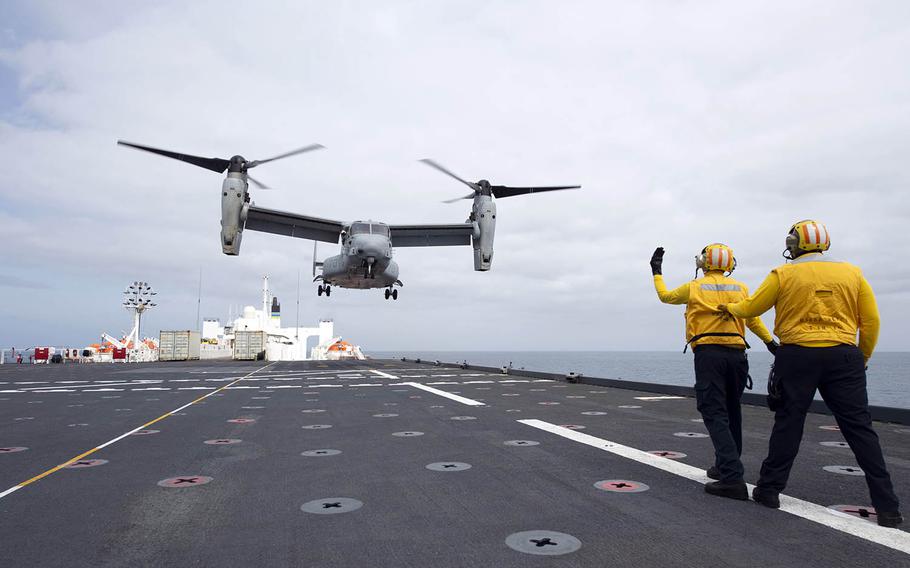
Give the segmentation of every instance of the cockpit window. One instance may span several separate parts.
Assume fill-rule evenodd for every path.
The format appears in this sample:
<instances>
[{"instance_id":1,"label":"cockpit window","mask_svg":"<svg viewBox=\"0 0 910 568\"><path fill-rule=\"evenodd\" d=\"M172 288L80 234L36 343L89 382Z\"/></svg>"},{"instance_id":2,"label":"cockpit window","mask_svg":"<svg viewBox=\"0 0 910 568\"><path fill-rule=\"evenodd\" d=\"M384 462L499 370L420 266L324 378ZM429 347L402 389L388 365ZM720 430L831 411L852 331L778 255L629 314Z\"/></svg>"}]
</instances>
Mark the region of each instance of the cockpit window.
<instances>
[{"instance_id":1,"label":"cockpit window","mask_svg":"<svg viewBox=\"0 0 910 568\"><path fill-rule=\"evenodd\" d=\"M350 234L354 235L361 234L370 234L370 225L367 223L358 223L352 223L350 230Z\"/></svg>"},{"instance_id":2,"label":"cockpit window","mask_svg":"<svg viewBox=\"0 0 910 568\"><path fill-rule=\"evenodd\" d=\"M389 229L387 225L379 224L371 224L371 230L372 234L381 235L387 237L389 236Z\"/></svg>"}]
</instances>

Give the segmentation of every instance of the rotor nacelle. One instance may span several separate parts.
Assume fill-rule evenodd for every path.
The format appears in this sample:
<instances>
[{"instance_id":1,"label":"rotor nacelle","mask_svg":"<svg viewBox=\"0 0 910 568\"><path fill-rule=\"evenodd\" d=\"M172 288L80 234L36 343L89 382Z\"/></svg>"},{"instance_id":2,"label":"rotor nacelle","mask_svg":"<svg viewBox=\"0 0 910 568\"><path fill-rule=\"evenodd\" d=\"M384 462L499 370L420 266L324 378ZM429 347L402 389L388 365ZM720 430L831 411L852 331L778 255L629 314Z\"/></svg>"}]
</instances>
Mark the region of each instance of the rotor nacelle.
<instances>
[{"instance_id":1,"label":"rotor nacelle","mask_svg":"<svg viewBox=\"0 0 910 568\"><path fill-rule=\"evenodd\" d=\"M221 210L221 239L223 254L235 256L239 255L243 229L245 225L249 203L248 185L242 173L236 172L229 172L222 185Z\"/></svg>"},{"instance_id":2,"label":"rotor nacelle","mask_svg":"<svg viewBox=\"0 0 910 568\"><path fill-rule=\"evenodd\" d=\"M491 269L492 262L496 220L496 206L491 195L485 195L480 192L474 196L472 211L470 219L474 227L474 232L472 236L472 243L474 251L474 271L487 271Z\"/></svg>"}]
</instances>

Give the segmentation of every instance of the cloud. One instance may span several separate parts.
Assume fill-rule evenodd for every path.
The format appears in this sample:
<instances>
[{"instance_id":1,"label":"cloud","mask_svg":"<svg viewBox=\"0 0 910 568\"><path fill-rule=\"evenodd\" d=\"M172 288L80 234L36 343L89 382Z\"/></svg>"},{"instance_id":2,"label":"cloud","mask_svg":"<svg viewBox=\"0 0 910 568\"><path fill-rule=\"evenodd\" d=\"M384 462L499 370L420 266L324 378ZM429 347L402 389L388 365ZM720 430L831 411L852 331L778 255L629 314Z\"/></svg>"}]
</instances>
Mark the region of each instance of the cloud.
<instances>
[{"instance_id":1,"label":"cloud","mask_svg":"<svg viewBox=\"0 0 910 568\"><path fill-rule=\"evenodd\" d=\"M667 247L665 274L672 285L692 277L694 256L707 242L728 241L741 261L736 274L754 288L778 262L786 229L798 218L820 218L833 233L835 255L859 264L877 291L883 316L882 348L902 349L908 274L895 264L893 240L910 213L905 151L910 142L910 78L904 70L910 46L910 9L904 2L878 2L873 6L821 1L756 5L572 2L556 7L551 3L266 3L254 10L233 2L96 4L18 3L0 35L0 83L15 96L0 96L0 151L5 156L0 235L7 253L4 272L34 281L56 280L53 299L23 287L4 287L5 318L27 303L30 316L0 330L0 343L87 342L101 331L128 327L118 301L123 286L139 278L158 288L160 306L146 316L147 330L194 327L199 269L203 269L203 316L225 316L230 306L258 303L259 277L269 273L288 316L301 270L301 322L334 317L339 332L371 349L676 349L683 341L681 312L656 302L647 263L654 246ZM439 201L462 193L460 185L415 161L430 156L467 178L506 184L582 183L581 191L500 200L493 272L474 273L470 248L402 249L395 253L405 285L399 302L382 301L380 292L338 291L328 300L316 297L310 282L311 243L247 231L238 259L219 253L219 175L114 145L119 138L206 156L261 158L317 141L329 149L262 166L256 176L278 190L253 194L259 205L341 220L369 218L395 223L462 221L470 202L444 206Z\"/></svg>"}]
</instances>

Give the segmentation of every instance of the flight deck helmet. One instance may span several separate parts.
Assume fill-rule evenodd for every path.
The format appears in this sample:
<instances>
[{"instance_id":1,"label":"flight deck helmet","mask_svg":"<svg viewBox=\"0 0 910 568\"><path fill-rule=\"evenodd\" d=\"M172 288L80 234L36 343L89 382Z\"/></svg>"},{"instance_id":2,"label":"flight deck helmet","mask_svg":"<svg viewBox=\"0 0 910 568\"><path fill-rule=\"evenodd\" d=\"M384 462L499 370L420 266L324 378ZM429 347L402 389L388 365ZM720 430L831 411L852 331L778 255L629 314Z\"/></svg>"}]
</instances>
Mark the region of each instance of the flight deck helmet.
<instances>
[{"instance_id":1,"label":"flight deck helmet","mask_svg":"<svg viewBox=\"0 0 910 568\"><path fill-rule=\"evenodd\" d=\"M783 254L785 258L793 259L807 252L822 252L827 251L830 247L830 236L824 224L814 220L804 220L793 224L786 238L786 249Z\"/></svg>"},{"instance_id":2,"label":"flight deck helmet","mask_svg":"<svg viewBox=\"0 0 910 568\"><path fill-rule=\"evenodd\" d=\"M700 255L695 257L696 263L696 268L706 272L712 270L721 270L727 273L732 273L736 266L736 262L732 248L721 243L712 243L703 248Z\"/></svg>"}]
</instances>

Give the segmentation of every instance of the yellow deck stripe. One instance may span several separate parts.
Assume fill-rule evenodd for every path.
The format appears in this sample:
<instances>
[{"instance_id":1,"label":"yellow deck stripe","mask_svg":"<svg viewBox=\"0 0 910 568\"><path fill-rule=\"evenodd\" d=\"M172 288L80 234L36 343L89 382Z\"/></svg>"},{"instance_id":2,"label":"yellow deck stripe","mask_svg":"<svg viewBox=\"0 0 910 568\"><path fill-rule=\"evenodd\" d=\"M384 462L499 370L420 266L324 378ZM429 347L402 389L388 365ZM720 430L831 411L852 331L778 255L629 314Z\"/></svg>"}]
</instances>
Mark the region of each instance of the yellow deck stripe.
<instances>
[{"instance_id":1,"label":"yellow deck stripe","mask_svg":"<svg viewBox=\"0 0 910 568\"><path fill-rule=\"evenodd\" d=\"M141 430L166 418L178 411L193 405L204 399L217 393L269 367L275 363L270 364L260 368L207 394L202 396L179 408L168 412L112 440L119 440L139 430ZM0 498L9 494L14 491L24 487L52 474L61 469L85 457L94 453L100 449L107 446L111 442L107 442L101 446L97 446L62 463L46 471L20 483L6 491L0 494Z\"/></svg>"}]
</instances>

